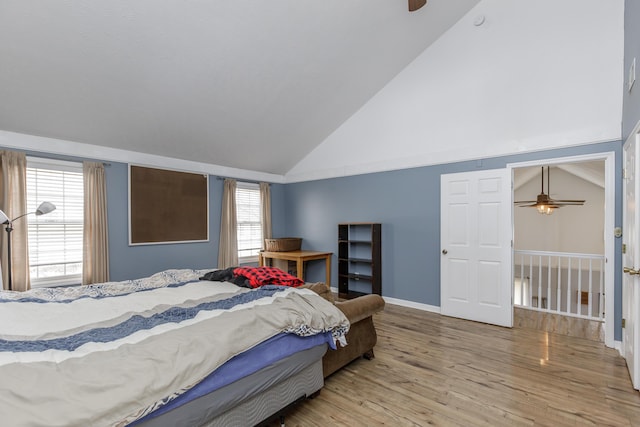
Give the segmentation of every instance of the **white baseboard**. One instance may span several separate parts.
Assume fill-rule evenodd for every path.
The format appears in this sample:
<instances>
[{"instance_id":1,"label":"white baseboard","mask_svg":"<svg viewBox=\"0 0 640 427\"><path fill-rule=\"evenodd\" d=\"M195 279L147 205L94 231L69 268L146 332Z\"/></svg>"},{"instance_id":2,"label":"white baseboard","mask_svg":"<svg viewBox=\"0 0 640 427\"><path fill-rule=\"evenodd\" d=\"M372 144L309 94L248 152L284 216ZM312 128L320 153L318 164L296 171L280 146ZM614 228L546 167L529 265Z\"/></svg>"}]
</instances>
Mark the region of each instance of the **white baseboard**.
<instances>
[{"instance_id":1,"label":"white baseboard","mask_svg":"<svg viewBox=\"0 0 640 427\"><path fill-rule=\"evenodd\" d=\"M405 300L388 297L383 297L386 303L407 307L440 314L441 310L439 306L436 306Z\"/></svg>"},{"instance_id":2,"label":"white baseboard","mask_svg":"<svg viewBox=\"0 0 640 427\"><path fill-rule=\"evenodd\" d=\"M382 296L386 303L397 305L405 307L418 309L421 310L440 314L440 307L406 300L399 299L388 297ZM331 287L331 292L338 294L338 288Z\"/></svg>"},{"instance_id":3,"label":"white baseboard","mask_svg":"<svg viewBox=\"0 0 640 427\"><path fill-rule=\"evenodd\" d=\"M620 355L623 356L622 345L622 341L614 341L614 345L613 348L617 350Z\"/></svg>"}]
</instances>

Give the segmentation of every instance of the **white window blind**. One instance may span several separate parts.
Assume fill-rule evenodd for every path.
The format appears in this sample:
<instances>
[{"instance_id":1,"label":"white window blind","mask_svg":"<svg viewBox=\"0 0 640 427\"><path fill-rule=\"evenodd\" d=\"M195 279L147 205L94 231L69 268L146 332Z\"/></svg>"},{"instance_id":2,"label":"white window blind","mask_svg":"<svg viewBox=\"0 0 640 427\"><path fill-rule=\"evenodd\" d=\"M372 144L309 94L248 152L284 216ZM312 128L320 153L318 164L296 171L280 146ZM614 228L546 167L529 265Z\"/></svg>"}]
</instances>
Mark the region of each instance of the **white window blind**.
<instances>
[{"instance_id":1,"label":"white window blind","mask_svg":"<svg viewBox=\"0 0 640 427\"><path fill-rule=\"evenodd\" d=\"M236 188L236 205L237 229L238 257L240 261L247 262L255 260L262 246L262 234L261 217L260 194L259 185L257 184L242 182L238 182Z\"/></svg>"},{"instance_id":2,"label":"white window blind","mask_svg":"<svg viewBox=\"0 0 640 427\"><path fill-rule=\"evenodd\" d=\"M34 212L42 201L49 201L57 207L53 212L41 216L29 215L25 218L28 222L28 238L30 273L32 286L42 286L80 283L82 271L83 241L83 175L81 163L57 161L47 159L27 158L27 212Z\"/></svg>"}]
</instances>

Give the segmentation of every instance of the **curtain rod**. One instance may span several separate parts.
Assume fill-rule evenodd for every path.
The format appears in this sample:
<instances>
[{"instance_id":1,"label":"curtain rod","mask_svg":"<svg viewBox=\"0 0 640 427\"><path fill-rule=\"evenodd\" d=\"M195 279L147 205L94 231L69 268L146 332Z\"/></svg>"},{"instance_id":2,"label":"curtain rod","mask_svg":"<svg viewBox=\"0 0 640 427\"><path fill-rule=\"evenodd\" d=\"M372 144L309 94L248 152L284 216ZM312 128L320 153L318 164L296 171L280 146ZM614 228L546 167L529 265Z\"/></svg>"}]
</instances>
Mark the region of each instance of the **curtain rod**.
<instances>
[{"instance_id":1,"label":"curtain rod","mask_svg":"<svg viewBox=\"0 0 640 427\"><path fill-rule=\"evenodd\" d=\"M259 183L264 182L266 181L259 181L242 179L232 178L226 177L216 176L216 180L224 180L228 178L230 179L234 179L237 181L249 183L261 184ZM268 182L267 182L266 183L270 185L272 184Z\"/></svg>"}]
</instances>

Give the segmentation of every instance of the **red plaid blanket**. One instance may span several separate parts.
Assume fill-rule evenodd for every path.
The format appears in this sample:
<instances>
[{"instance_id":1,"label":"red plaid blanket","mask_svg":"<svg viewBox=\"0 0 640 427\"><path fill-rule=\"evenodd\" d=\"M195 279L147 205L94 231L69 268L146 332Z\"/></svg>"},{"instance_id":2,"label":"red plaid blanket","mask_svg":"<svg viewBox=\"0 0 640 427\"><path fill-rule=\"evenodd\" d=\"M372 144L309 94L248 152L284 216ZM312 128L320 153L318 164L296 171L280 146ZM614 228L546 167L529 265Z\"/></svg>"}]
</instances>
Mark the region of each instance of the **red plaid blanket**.
<instances>
[{"instance_id":1,"label":"red plaid blanket","mask_svg":"<svg viewBox=\"0 0 640 427\"><path fill-rule=\"evenodd\" d=\"M269 284L296 287L303 285L304 281L277 268L273 267L238 267L233 270L233 274L236 276L244 276L249 280L249 284L254 288Z\"/></svg>"}]
</instances>

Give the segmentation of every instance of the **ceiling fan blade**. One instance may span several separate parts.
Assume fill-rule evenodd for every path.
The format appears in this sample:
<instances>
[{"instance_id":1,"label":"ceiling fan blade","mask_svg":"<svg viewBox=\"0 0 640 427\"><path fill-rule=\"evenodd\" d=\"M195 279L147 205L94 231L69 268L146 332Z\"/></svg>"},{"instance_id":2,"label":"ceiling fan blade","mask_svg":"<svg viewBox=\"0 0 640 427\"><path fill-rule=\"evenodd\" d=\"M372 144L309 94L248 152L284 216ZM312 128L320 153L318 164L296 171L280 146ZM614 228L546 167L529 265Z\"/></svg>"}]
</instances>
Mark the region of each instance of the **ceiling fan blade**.
<instances>
[{"instance_id":1,"label":"ceiling fan blade","mask_svg":"<svg viewBox=\"0 0 640 427\"><path fill-rule=\"evenodd\" d=\"M426 0L408 0L408 9L410 12L415 11L419 9L426 4Z\"/></svg>"},{"instance_id":2,"label":"ceiling fan blade","mask_svg":"<svg viewBox=\"0 0 640 427\"><path fill-rule=\"evenodd\" d=\"M549 203L558 205L563 206L583 206L585 202L585 200L563 200L549 199Z\"/></svg>"},{"instance_id":3,"label":"ceiling fan blade","mask_svg":"<svg viewBox=\"0 0 640 427\"><path fill-rule=\"evenodd\" d=\"M585 202L585 200L559 200L553 199L552 202L556 204L571 205L583 205Z\"/></svg>"},{"instance_id":4,"label":"ceiling fan blade","mask_svg":"<svg viewBox=\"0 0 640 427\"><path fill-rule=\"evenodd\" d=\"M514 204L520 205L521 204L535 204L538 202L534 200L530 200L528 201L514 201Z\"/></svg>"},{"instance_id":5,"label":"ceiling fan blade","mask_svg":"<svg viewBox=\"0 0 640 427\"><path fill-rule=\"evenodd\" d=\"M537 203L535 202L533 202L529 204L521 204L517 207L533 207L537 206ZM519 203L523 203L525 202L521 202Z\"/></svg>"},{"instance_id":6,"label":"ceiling fan blade","mask_svg":"<svg viewBox=\"0 0 640 427\"><path fill-rule=\"evenodd\" d=\"M583 206L583 204L579 203L564 203L558 202L557 205L562 206Z\"/></svg>"}]
</instances>

